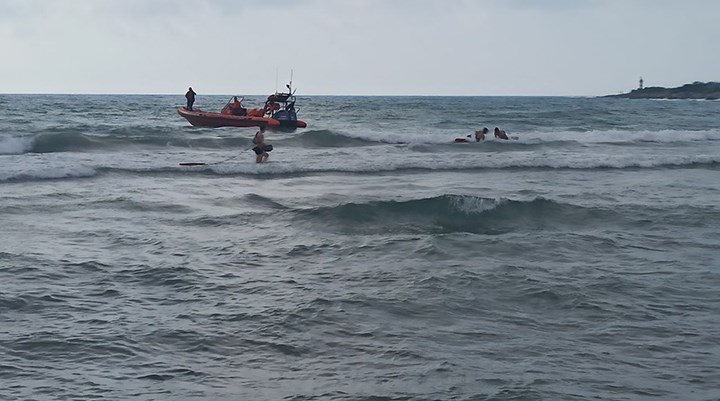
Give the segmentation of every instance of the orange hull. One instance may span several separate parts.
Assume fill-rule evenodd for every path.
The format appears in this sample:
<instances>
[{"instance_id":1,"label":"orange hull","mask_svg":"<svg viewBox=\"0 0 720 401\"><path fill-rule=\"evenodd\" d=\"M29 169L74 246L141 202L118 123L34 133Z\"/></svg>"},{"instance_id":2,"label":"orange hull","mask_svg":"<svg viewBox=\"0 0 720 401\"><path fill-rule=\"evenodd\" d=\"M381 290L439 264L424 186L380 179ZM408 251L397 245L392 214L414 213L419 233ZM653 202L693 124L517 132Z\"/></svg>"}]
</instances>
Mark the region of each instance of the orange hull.
<instances>
[{"instance_id":1,"label":"orange hull","mask_svg":"<svg viewBox=\"0 0 720 401\"><path fill-rule=\"evenodd\" d=\"M287 128L304 128L308 125L303 121L281 121L273 118L269 118L253 116L240 116L197 110L189 110L184 107L178 108L178 113L187 120L191 125L199 127L212 127L212 128L229 126L236 127L248 127Z\"/></svg>"}]
</instances>

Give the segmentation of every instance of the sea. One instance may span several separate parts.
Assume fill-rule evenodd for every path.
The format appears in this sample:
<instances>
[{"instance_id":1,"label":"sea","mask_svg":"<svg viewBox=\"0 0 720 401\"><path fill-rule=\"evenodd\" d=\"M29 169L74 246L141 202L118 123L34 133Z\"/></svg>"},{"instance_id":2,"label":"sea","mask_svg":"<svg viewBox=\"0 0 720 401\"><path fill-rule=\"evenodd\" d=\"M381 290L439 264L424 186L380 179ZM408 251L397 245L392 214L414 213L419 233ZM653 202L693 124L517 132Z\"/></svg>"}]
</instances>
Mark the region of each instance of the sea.
<instances>
[{"instance_id":1,"label":"sea","mask_svg":"<svg viewBox=\"0 0 720 401\"><path fill-rule=\"evenodd\" d=\"M309 125L294 132L267 131L266 141L274 146L267 163L256 164L251 141L257 128L194 128L176 112L186 99L178 95L0 95L0 400L516 400L720 400L720 101L610 99L586 97L297 96L298 117ZM503 129L516 139L455 143L483 127ZM218 111L230 97L198 94L194 108ZM265 96L245 96L245 105L260 105Z\"/></svg>"}]
</instances>

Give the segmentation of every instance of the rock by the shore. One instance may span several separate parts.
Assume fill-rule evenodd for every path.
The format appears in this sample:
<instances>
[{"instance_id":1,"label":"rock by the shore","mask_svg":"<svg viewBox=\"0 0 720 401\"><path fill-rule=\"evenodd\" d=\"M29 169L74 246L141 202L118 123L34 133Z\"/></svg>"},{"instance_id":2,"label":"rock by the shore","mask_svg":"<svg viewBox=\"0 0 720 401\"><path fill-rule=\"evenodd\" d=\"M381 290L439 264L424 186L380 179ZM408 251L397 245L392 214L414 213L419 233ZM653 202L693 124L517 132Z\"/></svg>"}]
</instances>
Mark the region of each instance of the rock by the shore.
<instances>
[{"instance_id":1,"label":"rock by the shore","mask_svg":"<svg viewBox=\"0 0 720 401\"><path fill-rule=\"evenodd\" d=\"M648 87L641 89L635 89L628 93L603 96L604 97L639 99L696 99L715 100L720 99L720 82L694 82L691 84L687 84L680 87L673 88L655 87Z\"/></svg>"}]
</instances>

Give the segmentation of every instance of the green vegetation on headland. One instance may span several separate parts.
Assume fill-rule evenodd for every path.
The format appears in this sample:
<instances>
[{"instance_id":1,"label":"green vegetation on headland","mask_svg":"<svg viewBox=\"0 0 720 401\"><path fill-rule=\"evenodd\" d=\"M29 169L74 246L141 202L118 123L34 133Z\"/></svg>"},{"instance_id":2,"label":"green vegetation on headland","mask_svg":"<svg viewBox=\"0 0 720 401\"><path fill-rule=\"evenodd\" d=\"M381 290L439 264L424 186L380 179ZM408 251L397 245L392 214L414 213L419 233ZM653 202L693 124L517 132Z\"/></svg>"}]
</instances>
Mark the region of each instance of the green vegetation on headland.
<instances>
[{"instance_id":1,"label":"green vegetation on headland","mask_svg":"<svg viewBox=\"0 0 720 401\"><path fill-rule=\"evenodd\" d=\"M638 99L696 99L715 100L720 99L720 82L709 82L705 83L696 81L691 84L686 84L680 87L673 88L655 87L648 87L640 89L635 89L628 93L613 95L607 95L603 97Z\"/></svg>"}]
</instances>

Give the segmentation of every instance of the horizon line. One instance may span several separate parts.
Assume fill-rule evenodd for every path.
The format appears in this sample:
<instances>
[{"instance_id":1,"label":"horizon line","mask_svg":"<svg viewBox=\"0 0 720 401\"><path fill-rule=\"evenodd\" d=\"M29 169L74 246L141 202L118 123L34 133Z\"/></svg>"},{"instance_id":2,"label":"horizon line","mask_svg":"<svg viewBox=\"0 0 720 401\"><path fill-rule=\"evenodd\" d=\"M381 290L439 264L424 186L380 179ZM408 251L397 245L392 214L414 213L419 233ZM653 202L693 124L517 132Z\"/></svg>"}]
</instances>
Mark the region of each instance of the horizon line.
<instances>
[{"instance_id":1,"label":"horizon line","mask_svg":"<svg viewBox=\"0 0 720 401\"><path fill-rule=\"evenodd\" d=\"M607 95L526 95L510 94L506 95L492 94L475 95L463 94L295 94L296 97L308 96L329 97L601 97ZM184 97L184 93L179 92L167 93L129 93L111 92L107 93L95 92L69 92L65 93L61 92L0 92L0 96L7 95L49 95L72 96L102 96L100 95L110 96L180 96ZM242 94L244 95L225 93L203 93L196 96L268 96L268 94Z\"/></svg>"}]
</instances>

